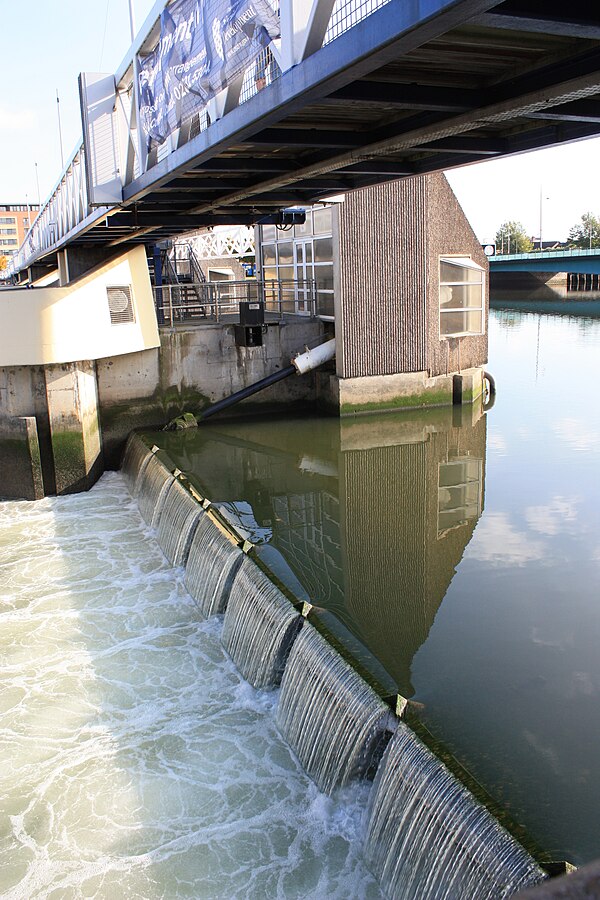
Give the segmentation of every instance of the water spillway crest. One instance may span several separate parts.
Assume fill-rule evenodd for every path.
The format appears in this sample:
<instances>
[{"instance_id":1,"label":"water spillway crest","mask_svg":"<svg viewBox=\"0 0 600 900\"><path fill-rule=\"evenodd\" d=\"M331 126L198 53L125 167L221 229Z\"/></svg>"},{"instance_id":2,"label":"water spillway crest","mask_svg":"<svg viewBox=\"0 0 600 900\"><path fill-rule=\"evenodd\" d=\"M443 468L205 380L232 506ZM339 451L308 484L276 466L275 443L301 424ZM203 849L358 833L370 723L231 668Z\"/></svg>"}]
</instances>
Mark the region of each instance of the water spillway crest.
<instances>
[{"instance_id":1,"label":"water spillway crest","mask_svg":"<svg viewBox=\"0 0 600 900\"><path fill-rule=\"evenodd\" d=\"M235 577L225 615L222 637L223 645L246 680L256 688L275 686L280 682L292 644L300 629L303 619L286 597L248 557L244 557Z\"/></svg>"},{"instance_id":2,"label":"water spillway crest","mask_svg":"<svg viewBox=\"0 0 600 900\"><path fill-rule=\"evenodd\" d=\"M146 445L136 434L132 432L128 439L123 456L121 467L121 471L130 494L136 499L139 492L139 483L141 474L151 458L151 453Z\"/></svg>"},{"instance_id":3,"label":"water spillway crest","mask_svg":"<svg viewBox=\"0 0 600 900\"><path fill-rule=\"evenodd\" d=\"M193 536L201 516L205 515L194 498L179 481L174 480L170 485L166 494L157 527L157 540L169 562L174 566L185 565L188 557Z\"/></svg>"},{"instance_id":4,"label":"water spillway crest","mask_svg":"<svg viewBox=\"0 0 600 900\"><path fill-rule=\"evenodd\" d=\"M138 491L137 501L139 509L143 518L150 527L157 527L168 490L175 480L174 476L158 457L150 453L150 457L140 474L139 485L135 484Z\"/></svg>"},{"instance_id":5,"label":"water spillway crest","mask_svg":"<svg viewBox=\"0 0 600 900\"><path fill-rule=\"evenodd\" d=\"M525 887L541 882L546 876L522 846L518 844L403 722L399 722L379 767L372 791L366 841L367 862L389 896L401 900L423 897L434 897L438 900L492 900L511 896Z\"/></svg>"},{"instance_id":6,"label":"water spillway crest","mask_svg":"<svg viewBox=\"0 0 600 900\"><path fill-rule=\"evenodd\" d=\"M277 715L278 726L305 769L321 790L328 793L367 773L373 766L386 740L386 731L396 723L388 707L344 659L343 659L308 622L302 629L292 648L283 677Z\"/></svg>"},{"instance_id":7,"label":"water spillway crest","mask_svg":"<svg viewBox=\"0 0 600 900\"><path fill-rule=\"evenodd\" d=\"M191 545L184 578L185 587L198 605L205 618L225 611L235 575L244 558L243 554L216 526L208 514L201 514Z\"/></svg>"}]
</instances>

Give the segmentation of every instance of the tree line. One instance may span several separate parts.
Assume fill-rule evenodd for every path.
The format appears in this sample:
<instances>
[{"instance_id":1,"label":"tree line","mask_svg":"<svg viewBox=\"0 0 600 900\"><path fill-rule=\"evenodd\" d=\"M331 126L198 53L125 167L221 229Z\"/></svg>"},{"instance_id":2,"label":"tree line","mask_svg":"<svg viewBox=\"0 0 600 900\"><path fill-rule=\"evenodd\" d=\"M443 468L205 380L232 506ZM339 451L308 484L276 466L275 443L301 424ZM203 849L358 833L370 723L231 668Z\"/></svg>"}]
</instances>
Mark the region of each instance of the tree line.
<instances>
[{"instance_id":1,"label":"tree line","mask_svg":"<svg viewBox=\"0 0 600 900\"><path fill-rule=\"evenodd\" d=\"M535 249L535 240L528 236L522 224L516 221L507 221L501 225L496 234L496 252L506 254L529 253ZM591 249L600 248L600 219L591 213L587 213L581 216L581 221L570 229L567 242L569 248Z\"/></svg>"}]
</instances>

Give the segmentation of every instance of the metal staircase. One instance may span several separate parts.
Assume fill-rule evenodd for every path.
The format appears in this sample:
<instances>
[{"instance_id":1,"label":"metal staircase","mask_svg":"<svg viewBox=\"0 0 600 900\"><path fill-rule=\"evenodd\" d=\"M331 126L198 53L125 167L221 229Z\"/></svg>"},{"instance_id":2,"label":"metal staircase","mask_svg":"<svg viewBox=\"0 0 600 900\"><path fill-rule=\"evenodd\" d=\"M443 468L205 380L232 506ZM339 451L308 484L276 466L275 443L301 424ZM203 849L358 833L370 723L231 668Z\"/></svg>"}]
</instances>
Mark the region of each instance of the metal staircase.
<instances>
[{"instance_id":1,"label":"metal staircase","mask_svg":"<svg viewBox=\"0 0 600 900\"><path fill-rule=\"evenodd\" d=\"M204 317L208 315L210 305L206 278L191 244L183 242L169 244L161 249L160 257L162 285L169 287L173 305L177 307L179 316L182 320L191 318ZM149 257L148 262L152 284L156 287L156 278L154 257Z\"/></svg>"}]
</instances>

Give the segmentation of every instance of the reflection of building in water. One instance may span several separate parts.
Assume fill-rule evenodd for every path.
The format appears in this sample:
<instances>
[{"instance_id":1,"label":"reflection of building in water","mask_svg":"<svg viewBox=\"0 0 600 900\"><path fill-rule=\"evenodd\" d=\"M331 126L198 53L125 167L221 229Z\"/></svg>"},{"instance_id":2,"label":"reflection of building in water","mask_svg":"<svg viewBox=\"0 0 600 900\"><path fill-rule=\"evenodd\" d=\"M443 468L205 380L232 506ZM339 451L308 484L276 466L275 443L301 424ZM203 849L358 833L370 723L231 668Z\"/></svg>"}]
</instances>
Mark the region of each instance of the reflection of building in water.
<instances>
[{"instance_id":1,"label":"reflection of building in water","mask_svg":"<svg viewBox=\"0 0 600 900\"><path fill-rule=\"evenodd\" d=\"M228 507L233 516L236 502L241 526L254 542L269 541L265 561L298 597L298 581L314 605L326 608L376 656L406 696L414 694L409 678L413 657L426 638L483 507L486 424L480 409L475 406L417 414L346 420L324 419L307 423L249 422L206 427L192 435L164 435L175 444L167 449L183 470L198 473L209 496Z\"/></svg>"},{"instance_id":2,"label":"reflection of building in water","mask_svg":"<svg viewBox=\"0 0 600 900\"><path fill-rule=\"evenodd\" d=\"M418 422L402 436L402 442L343 452L345 440L343 431L340 473L340 505L343 510L343 534L345 586L345 621L376 655L405 695L411 696L410 669L414 654L424 642L482 510L486 427L485 418L460 428L453 425L452 412L444 412L429 425Z\"/></svg>"},{"instance_id":3,"label":"reflection of building in water","mask_svg":"<svg viewBox=\"0 0 600 900\"><path fill-rule=\"evenodd\" d=\"M317 604L329 608L343 608L344 602L343 588L344 584L340 544L340 514L338 496L327 490L302 494L280 495L272 497L275 514L275 540L288 562L300 578L308 594Z\"/></svg>"}]
</instances>

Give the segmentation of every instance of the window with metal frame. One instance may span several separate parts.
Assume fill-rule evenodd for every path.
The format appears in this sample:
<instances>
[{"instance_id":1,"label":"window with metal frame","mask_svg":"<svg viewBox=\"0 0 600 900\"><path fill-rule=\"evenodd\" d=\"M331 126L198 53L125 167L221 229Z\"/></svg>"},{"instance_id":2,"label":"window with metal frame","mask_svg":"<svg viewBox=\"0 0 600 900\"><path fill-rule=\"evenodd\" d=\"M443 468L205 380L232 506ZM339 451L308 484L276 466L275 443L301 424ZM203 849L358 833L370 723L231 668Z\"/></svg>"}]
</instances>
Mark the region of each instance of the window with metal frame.
<instances>
[{"instance_id":1,"label":"window with metal frame","mask_svg":"<svg viewBox=\"0 0 600 900\"><path fill-rule=\"evenodd\" d=\"M300 310L304 308L302 300L307 289L296 285L313 280L316 284L317 314L325 318L334 318L332 214L332 206L316 206L305 210L306 218L304 223L283 229L272 225L261 225L260 237L262 278L266 281L282 281L281 294L286 306L286 311Z\"/></svg>"},{"instance_id":2,"label":"window with metal frame","mask_svg":"<svg viewBox=\"0 0 600 900\"><path fill-rule=\"evenodd\" d=\"M440 322L440 338L479 334L484 332L484 269L470 258L465 256L440 257L439 296Z\"/></svg>"}]
</instances>

